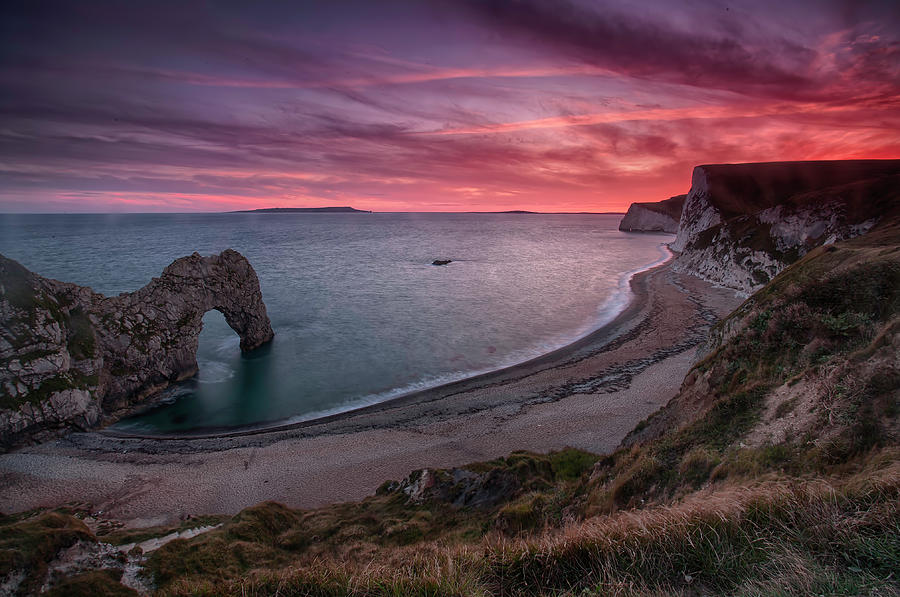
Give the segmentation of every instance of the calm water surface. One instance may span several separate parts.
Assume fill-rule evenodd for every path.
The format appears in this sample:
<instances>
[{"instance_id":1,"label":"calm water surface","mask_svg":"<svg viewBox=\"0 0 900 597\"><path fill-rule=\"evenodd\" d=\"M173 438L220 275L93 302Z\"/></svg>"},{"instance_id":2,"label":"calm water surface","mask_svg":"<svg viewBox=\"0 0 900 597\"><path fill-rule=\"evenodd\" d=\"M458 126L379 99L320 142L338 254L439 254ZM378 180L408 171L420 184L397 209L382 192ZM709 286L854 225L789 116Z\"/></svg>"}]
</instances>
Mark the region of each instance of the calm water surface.
<instances>
[{"instance_id":1,"label":"calm water surface","mask_svg":"<svg viewBox=\"0 0 900 597\"><path fill-rule=\"evenodd\" d=\"M0 252L44 276L86 285L108 296L140 288L174 259L196 251L209 255L230 247L243 253L256 269L276 336L272 344L246 356L239 353L239 339L217 311L205 315L198 356L199 375L167 392L167 404L115 424L117 429L130 432L165 433L305 420L382 401L405 393L521 362L569 343L612 319L627 303L627 276L664 258L669 235L633 235L616 230L620 216L590 215L436 214L133 214L125 215L0 215ZM437 257L454 261L442 267L429 265Z\"/></svg>"}]
</instances>

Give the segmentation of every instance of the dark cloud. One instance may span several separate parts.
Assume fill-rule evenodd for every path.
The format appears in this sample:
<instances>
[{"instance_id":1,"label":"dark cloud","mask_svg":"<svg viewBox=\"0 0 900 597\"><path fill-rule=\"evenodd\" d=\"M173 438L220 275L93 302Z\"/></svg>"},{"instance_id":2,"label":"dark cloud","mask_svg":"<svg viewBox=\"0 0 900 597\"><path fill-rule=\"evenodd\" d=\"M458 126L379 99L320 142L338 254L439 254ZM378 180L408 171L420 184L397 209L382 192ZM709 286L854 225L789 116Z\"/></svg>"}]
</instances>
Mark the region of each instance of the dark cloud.
<instances>
[{"instance_id":1,"label":"dark cloud","mask_svg":"<svg viewBox=\"0 0 900 597\"><path fill-rule=\"evenodd\" d=\"M785 4L783 19L773 19L770 10L696 2L676 9L663 2L635 8L625 2L616 10L585 0L279 3L197 2L49 2L34 0L0 7L0 210L44 193L74 201L139 194L143 206L156 195L164 205L184 205L176 196L203 197L210 210L217 202L373 198L415 209L423 200L433 206L456 205L493 195L492 201L568 201L590 210L597 197L609 198L603 209L623 209L629 200L682 191L693 162L854 156L889 157L900 129L900 53L894 20L873 18L889 8L865 5L844 12L827 3ZM705 113L708 109L734 115L719 119ZM803 9L817 17L808 23L800 17Z\"/></svg>"},{"instance_id":2,"label":"dark cloud","mask_svg":"<svg viewBox=\"0 0 900 597\"><path fill-rule=\"evenodd\" d=\"M731 90L747 94L795 99L815 94L815 81L808 72L816 56L815 51L785 39L752 40L747 33L747 26L736 19L705 19L695 23L692 29L684 30L635 15L604 11L601 6L589 8L568 0L467 0L464 5L491 27L516 36L524 43L561 52L584 62L635 77L661 79L674 83Z\"/></svg>"}]
</instances>

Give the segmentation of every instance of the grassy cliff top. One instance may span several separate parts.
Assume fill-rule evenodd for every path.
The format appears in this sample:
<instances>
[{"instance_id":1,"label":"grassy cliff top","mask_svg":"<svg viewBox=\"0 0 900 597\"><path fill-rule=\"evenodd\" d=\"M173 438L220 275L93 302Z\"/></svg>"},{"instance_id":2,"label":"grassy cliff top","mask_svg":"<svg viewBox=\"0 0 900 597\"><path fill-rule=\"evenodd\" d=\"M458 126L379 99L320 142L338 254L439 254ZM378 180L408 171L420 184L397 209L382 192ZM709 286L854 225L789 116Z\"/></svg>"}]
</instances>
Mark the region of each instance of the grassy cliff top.
<instances>
[{"instance_id":1,"label":"grassy cliff top","mask_svg":"<svg viewBox=\"0 0 900 597\"><path fill-rule=\"evenodd\" d=\"M688 195L684 194L675 196L665 200L657 202L646 202L633 204L648 210L668 216L672 218L677 222L680 218L685 199Z\"/></svg>"},{"instance_id":2,"label":"grassy cliff top","mask_svg":"<svg viewBox=\"0 0 900 597\"><path fill-rule=\"evenodd\" d=\"M900 194L897 178L900 174L900 160L843 160L839 161L817 161L703 165L696 167L705 173L712 202L726 218L752 214L780 204L817 202L827 198L853 202L861 210L857 217L861 220L882 213L887 201L897 202ZM849 192L843 192L838 188L855 183L859 186ZM877 182L890 177L892 181L888 186ZM868 203L861 201L868 196Z\"/></svg>"}]
</instances>

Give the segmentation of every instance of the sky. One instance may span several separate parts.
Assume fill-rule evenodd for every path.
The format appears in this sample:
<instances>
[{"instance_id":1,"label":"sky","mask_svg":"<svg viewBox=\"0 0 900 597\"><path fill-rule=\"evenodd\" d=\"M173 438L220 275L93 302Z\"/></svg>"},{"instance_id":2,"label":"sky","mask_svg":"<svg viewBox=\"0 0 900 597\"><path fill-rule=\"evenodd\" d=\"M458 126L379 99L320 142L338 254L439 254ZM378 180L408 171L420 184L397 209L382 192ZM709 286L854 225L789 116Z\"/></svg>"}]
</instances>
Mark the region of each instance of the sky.
<instances>
[{"instance_id":1,"label":"sky","mask_svg":"<svg viewBox=\"0 0 900 597\"><path fill-rule=\"evenodd\" d=\"M698 164L817 159L900 158L900 3L820 0L686 1L515 0L222 2L216 1L6 1L0 9L0 212L152 212L221 211L267 207L349 206L378 211L624 211L632 201L657 201L689 190L692 167Z\"/></svg>"}]
</instances>

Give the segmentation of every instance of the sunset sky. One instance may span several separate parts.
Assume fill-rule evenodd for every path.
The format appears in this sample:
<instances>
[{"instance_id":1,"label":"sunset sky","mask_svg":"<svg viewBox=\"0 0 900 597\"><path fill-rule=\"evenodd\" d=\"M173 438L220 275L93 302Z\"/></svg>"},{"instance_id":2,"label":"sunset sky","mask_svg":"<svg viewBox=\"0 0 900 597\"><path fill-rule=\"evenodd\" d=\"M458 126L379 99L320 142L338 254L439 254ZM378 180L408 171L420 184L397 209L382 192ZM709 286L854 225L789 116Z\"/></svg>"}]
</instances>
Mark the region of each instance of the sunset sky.
<instances>
[{"instance_id":1,"label":"sunset sky","mask_svg":"<svg viewBox=\"0 0 900 597\"><path fill-rule=\"evenodd\" d=\"M703 163L848 158L900 158L900 2L752 0L748 2L536 0L507 1L209 2L5 2L0 11L0 212L218 211L262 207L351 206L379 211L453 211L522 209L542 211L624 211L632 201L656 201L688 190L692 166Z\"/></svg>"}]
</instances>

